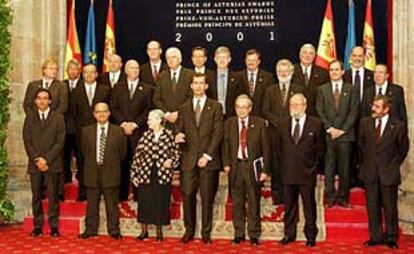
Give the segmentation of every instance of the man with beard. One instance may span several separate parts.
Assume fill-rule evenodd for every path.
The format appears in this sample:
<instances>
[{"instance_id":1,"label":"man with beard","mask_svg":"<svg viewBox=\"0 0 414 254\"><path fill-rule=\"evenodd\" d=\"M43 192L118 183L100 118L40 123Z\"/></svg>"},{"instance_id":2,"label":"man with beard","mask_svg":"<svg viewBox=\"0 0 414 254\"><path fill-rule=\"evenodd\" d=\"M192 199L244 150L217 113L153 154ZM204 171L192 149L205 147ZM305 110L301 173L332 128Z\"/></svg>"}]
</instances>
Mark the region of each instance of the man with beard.
<instances>
[{"instance_id":1,"label":"man with beard","mask_svg":"<svg viewBox=\"0 0 414 254\"><path fill-rule=\"evenodd\" d=\"M302 94L295 94L290 99L289 105L290 117L283 119L278 127L277 140L277 152L280 158L285 158L279 162L282 177L284 192L283 198L285 207L284 226L284 237L280 242L281 245L285 245L295 240L298 216L298 201L299 193L303 202L305 221L304 232L307 240L306 246L311 247L315 246L316 235L318 231L316 223L317 216L316 211L316 204L315 191L318 159L324 156L324 133L321 121L317 118L306 114L306 97Z\"/></svg>"},{"instance_id":2,"label":"man with beard","mask_svg":"<svg viewBox=\"0 0 414 254\"><path fill-rule=\"evenodd\" d=\"M370 239L364 243L364 246L373 246L385 243L390 248L394 249L398 248L397 240L398 238L398 186L401 182L400 167L407 155L409 146L406 123L391 114L392 103L390 97L383 95L376 96L372 104L372 116L361 119L361 124L359 129L358 142L361 154L361 168L359 176L364 181L366 190L366 204L368 215L369 231ZM383 224L382 221L383 216L385 221L385 233L382 229Z\"/></svg>"},{"instance_id":3,"label":"man with beard","mask_svg":"<svg viewBox=\"0 0 414 254\"><path fill-rule=\"evenodd\" d=\"M288 59L282 59L277 62L276 67L276 72L279 83L268 87L264 94L263 103L263 107L262 109L264 118L268 121L269 125L268 129L269 131L269 137L271 148L271 182L273 203L276 205L283 203L283 188L276 151L277 142L276 141L276 133L278 125L283 118L289 116L289 100L293 94L303 92L304 87L291 82L293 71L293 65Z\"/></svg>"}]
</instances>

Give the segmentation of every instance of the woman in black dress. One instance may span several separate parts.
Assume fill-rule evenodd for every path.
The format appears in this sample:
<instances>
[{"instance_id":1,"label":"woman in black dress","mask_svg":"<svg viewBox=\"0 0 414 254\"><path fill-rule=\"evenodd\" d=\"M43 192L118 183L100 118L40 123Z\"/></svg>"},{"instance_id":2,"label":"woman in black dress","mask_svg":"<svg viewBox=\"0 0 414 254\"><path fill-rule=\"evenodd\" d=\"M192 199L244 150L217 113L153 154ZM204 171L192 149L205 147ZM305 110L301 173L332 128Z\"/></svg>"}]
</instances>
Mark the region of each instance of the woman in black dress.
<instances>
[{"instance_id":1,"label":"woman in black dress","mask_svg":"<svg viewBox=\"0 0 414 254\"><path fill-rule=\"evenodd\" d=\"M143 240L148 237L148 224L152 224L156 225L156 241L163 241L162 226L170 224L171 180L172 182L173 169L178 166L180 154L178 144L175 143L173 132L163 126L164 113L157 109L150 112L148 118L148 124L149 130L145 132L138 142L133 159L131 174L131 179L134 185L138 187L137 191L138 203L138 214L137 219L141 226L141 233L136 240Z\"/></svg>"}]
</instances>

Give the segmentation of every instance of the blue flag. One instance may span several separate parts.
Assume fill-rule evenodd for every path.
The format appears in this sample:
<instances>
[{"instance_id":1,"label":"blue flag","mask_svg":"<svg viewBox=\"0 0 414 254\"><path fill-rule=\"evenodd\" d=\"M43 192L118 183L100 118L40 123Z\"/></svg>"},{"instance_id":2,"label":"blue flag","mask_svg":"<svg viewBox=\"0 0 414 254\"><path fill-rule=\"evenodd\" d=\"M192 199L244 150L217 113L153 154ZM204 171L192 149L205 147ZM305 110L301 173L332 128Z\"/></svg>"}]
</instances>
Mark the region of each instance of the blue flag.
<instances>
[{"instance_id":1,"label":"blue flag","mask_svg":"<svg viewBox=\"0 0 414 254\"><path fill-rule=\"evenodd\" d=\"M345 69L349 69L350 67L350 59L351 51L356 45L355 24L355 6L353 0L349 0L348 20L347 31L347 37L346 41L344 65Z\"/></svg>"},{"instance_id":2,"label":"blue flag","mask_svg":"<svg viewBox=\"0 0 414 254\"><path fill-rule=\"evenodd\" d=\"M84 63L86 64L88 63L97 64L96 44L95 31L95 21L93 3L92 1L89 9L87 25L86 38L84 52Z\"/></svg>"}]
</instances>

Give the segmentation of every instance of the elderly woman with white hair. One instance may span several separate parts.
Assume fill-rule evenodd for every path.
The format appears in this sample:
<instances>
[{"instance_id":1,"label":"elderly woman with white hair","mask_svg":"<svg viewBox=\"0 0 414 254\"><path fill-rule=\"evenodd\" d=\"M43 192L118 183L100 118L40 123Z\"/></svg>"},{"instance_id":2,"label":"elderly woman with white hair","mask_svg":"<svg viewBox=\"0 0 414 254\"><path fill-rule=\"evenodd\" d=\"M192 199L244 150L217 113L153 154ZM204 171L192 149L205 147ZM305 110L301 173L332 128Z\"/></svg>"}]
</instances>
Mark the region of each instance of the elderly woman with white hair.
<instances>
[{"instance_id":1,"label":"elderly woman with white hair","mask_svg":"<svg viewBox=\"0 0 414 254\"><path fill-rule=\"evenodd\" d=\"M180 155L178 144L175 143L173 131L164 127L163 123L165 115L160 109L151 110L148 117L148 129L140 139L137 145L132 164L131 179L134 185L138 187L137 193L138 199L138 215L137 219L141 224L141 233L136 240L143 240L148 238L148 224L152 224L156 225L156 241L163 241L162 226L170 224L170 214L169 210L170 202L172 177L174 168L178 167Z\"/></svg>"}]
</instances>

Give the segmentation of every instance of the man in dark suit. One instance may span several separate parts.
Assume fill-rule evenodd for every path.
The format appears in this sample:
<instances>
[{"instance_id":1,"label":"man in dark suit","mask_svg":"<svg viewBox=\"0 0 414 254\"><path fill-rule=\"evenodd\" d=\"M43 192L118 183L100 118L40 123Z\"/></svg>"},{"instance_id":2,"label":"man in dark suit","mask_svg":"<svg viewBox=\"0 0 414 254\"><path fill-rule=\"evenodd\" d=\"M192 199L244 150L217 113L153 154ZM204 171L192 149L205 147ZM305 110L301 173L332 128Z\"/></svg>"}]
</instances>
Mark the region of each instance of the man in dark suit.
<instances>
[{"instance_id":1,"label":"man in dark suit","mask_svg":"<svg viewBox=\"0 0 414 254\"><path fill-rule=\"evenodd\" d=\"M362 102L362 111L363 116L370 116L371 107L370 106L374 98L378 95L388 95L392 100L392 104L390 114L398 119L407 123L407 113L404 94L404 90L400 85L390 83L387 81L389 76L387 66L383 64L378 64L374 70L374 77L375 85L368 88L365 92Z\"/></svg>"},{"instance_id":2,"label":"man in dark suit","mask_svg":"<svg viewBox=\"0 0 414 254\"><path fill-rule=\"evenodd\" d=\"M111 102L110 104L114 121L114 123L120 126L125 134L128 138L128 145L127 156L123 163L121 175L120 194L120 201L124 201L128 199L128 195L130 174L130 168L134 152L138 141L147 126L146 123L148 114L152 106L152 85L146 84L139 79L139 63L134 60L127 61L125 66L126 82L119 82L112 91Z\"/></svg>"},{"instance_id":3,"label":"man in dark suit","mask_svg":"<svg viewBox=\"0 0 414 254\"><path fill-rule=\"evenodd\" d=\"M159 77L160 73L161 73L168 68L166 64L162 62L161 57L162 51L162 47L160 42L153 40L151 40L147 45L147 53L149 60L149 62L144 64L140 66L140 80L147 84L149 84L153 86L154 87Z\"/></svg>"},{"instance_id":4,"label":"man in dark suit","mask_svg":"<svg viewBox=\"0 0 414 254\"><path fill-rule=\"evenodd\" d=\"M60 190L60 199L64 201L64 183L68 183L72 182L72 172L71 167L72 157L77 155L76 136L75 124L74 121L71 108L71 104L73 100L75 88L81 80L80 74L81 72L81 67L78 61L72 58L67 64L67 68L66 70L68 78L65 80L63 82L66 88L68 95L68 110L64 113L66 133L64 149L64 173L62 174L59 188Z\"/></svg>"},{"instance_id":5,"label":"man in dark suit","mask_svg":"<svg viewBox=\"0 0 414 254\"><path fill-rule=\"evenodd\" d=\"M202 205L202 226L201 231L202 241L206 244L211 244L211 233L213 224L213 206L218 184L219 171L221 167L220 152L220 148L223 135L223 116L221 107L219 103L207 97L205 93L207 89L206 77L204 74L196 73L193 78L191 89L193 93L193 97L191 101L186 102L179 110L179 115L176 128L177 134L176 143L184 143L182 153L180 183L183 198L184 216L184 223L186 231L180 242L187 243L193 239L195 231L196 221L196 195L198 190L200 190L201 201Z\"/></svg>"},{"instance_id":6,"label":"man in dark suit","mask_svg":"<svg viewBox=\"0 0 414 254\"><path fill-rule=\"evenodd\" d=\"M303 86L298 85L291 82L293 71L293 65L288 59L280 59L276 65L276 72L279 83L274 85L270 85L266 90L264 94L262 107L263 116L268 122L268 129L271 151L271 166L270 170L271 174L271 180L272 198L275 205L283 204L283 188L276 150L277 143L276 139L277 128L281 120L285 117L289 116L289 100L292 95L296 93L300 93L304 90Z\"/></svg>"},{"instance_id":7,"label":"man in dark suit","mask_svg":"<svg viewBox=\"0 0 414 254\"><path fill-rule=\"evenodd\" d=\"M401 182L400 167L407 155L409 147L406 122L403 121L392 115L392 105L391 98L386 95L380 95L374 98L372 106L372 116L363 118L359 129L358 142L362 156L361 163L360 178L364 181L366 189L366 201L369 223L369 231L370 239L363 244L366 246L373 246L381 244L385 242L389 248L398 248L398 207L397 203L398 197L398 186ZM385 233L382 229L382 219L383 215L385 222Z\"/></svg>"},{"instance_id":8,"label":"man in dark suit","mask_svg":"<svg viewBox=\"0 0 414 254\"><path fill-rule=\"evenodd\" d=\"M294 65L294 73L292 77L292 82L296 84L302 85L305 89L304 93L307 99L307 114L314 116L319 117L316 111L316 99L318 91L318 87L325 83L329 82L329 76L326 70L314 65L315 55L316 54L315 47L311 44L304 44L300 49L299 57L301 62Z\"/></svg>"},{"instance_id":9,"label":"man in dark suit","mask_svg":"<svg viewBox=\"0 0 414 254\"><path fill-rule=\"evenodd\" d=\"M358 98L361 103L365 91L371 87L374 86L374 80L372 71L364 68L365 58L365 49L361 46L355 46L351 51L350 60L351 58L351 68L345 71L344 77L344 81L353 85L356 90ZM352 187L356 186L360 187L364 184L358 179L358 174L360 166L360 159L358 153L354 152L352 155L350 177L350 186ZM361 110L363 105L364 104L360 103L359 106L358 118L355 124L355 133L358 134L358 130L359 122L360 118L364 117ZM357 146L357 142L353 142L353 150L356 151L358 150Z\"/></svg>"},{"instance_id":10,"label":"man in dark suit","mask_svg":"<svg viewBox=\"0 0 414 254\"><path fill-rule=\"evenodd\" d=\"M51 237L57 237L60 235L58 230L59 218L59 192L58 188L59 180L59 175L63 170L61 157L63 150L65 135L65 125L63 116L50 108L52 101L51 94L49 90L40 87L35 93L34 103L36 110L29 111L24 121L23 134L25 149L29 159L27 172L30 176L32 195L32 207L34 219L34 228L30 235L35 237L42 234L43 219L42 197L41 199L42 187L42 175L47 187L48 198L49 202L48 213L48 222L51 229Z\"/></svg>"},{"instance_id":11,"label":"man in dark suit","mask_svg":"<svg viewBox=\"0 0 414 254\"><path fill-rule=\"evenodd\" d=\"M208 80L214 76L214 72L206 67L205 65L207 61L207 52L206 48L199 46L195 46L197 47L192 48L192 54L191 59L194 66L194 72L197 73L205 74L207 79L207 84L210 84L210 80Z\"/></svg>"},{"instance_id":12,"label":"man in dark suit","mask_svg":"<svg viewBox=\"0 0 414 254\"><path fill-rule=\"evenodd\" d=\"M328 208L333 206L337 201L340 206L350 208L349 197L349 184L350 162L352 151L352 144L355 140L354 125L358 115L358 100L357 95L351 84L343 82L342 77L344 72L342 62L334 59L329 65L330 82L319 87L318 92L316 107L320 119L323 123L326 133L327 151L325 157L325 189ZM339 181L338 192L335 190L334 179L336 168L339 176Z\"/></svg>"},{"instance_id":13,"label":"man in dark suit","mask_svg":"<svg viewBox=\"0 0 414 254\"><path fill-rule=\"evenodd\" d=\"M259 68L261 61L261 56L260 52L256 49L248 49L245 54L245 59L246 69L239 72L239 77L241 82L244 89L244 93L249 95L253 102L253 109L252 114L256 116L263 117L262 108L263 97L267 87L275 83L275 81L272 74Z\"/></svg>"},{"instance_id":14,"label":"man in dark suit","mask_svg":"<svg viewBox=\"0 0 414 254\"><path fill-rule=\"evenodd\" d=\"M319 119L306 114L306 97L302 94L295 94L290 99L290 117L285 118L281 121L278 129L277 140L278 147L277 152L280 158L285 158L281 161L280 165L284 187L284 205L285 209L284 224L284 237L279 243L285 245L296 240L296 234L298 211L298 198L300 193L303 203L305 222L304 232L307 240L306 246L313 247L316 243L316 238L318 230L316 223L317 218L315 193L318 159L323 157L325 146L323 126Z\"/></svg>"},{"instance_id":15,"label":"man in dark suit","mask_svg":"<svg viewBox=\"0 0 414 254\"><path fill-rule=\"evenodd\" d=\"M166 112L165 117L169 124L173 125L176 121L178 117L178 108L184 103L191 98L192 94L190 86L194 72L191 70L181 66L182 58L181 52L177 47L172 47L166 50L166 58L168 66L168 71L164 71L160 76L155 86L155 90L153 98L153 101L155 108L160 109Z\"/></svg>"},{"instance_id":16,"label":"man in dark suit","mask_svg":"<svg viewBox=\"0 0 414 254\"><path fill-rule=\"evenodd\" d=\"M126 77L125 75L126 74L121 71L122 65L122 59L119 55L115 54L114 54L109 57L108 62L109 71L104 73L98 77L98 82L101 84L106 86L112 90L117 83L121 81L125 81Z\"/></svg>"},{"instance_id":17,"label":"man in dark suit","mask_svg":"<svg viewBox=\"0 0 414 254\"><path fill-rule=\"evenodd\" d=\"M93 109L96 103L100 102L104 102L108 103L110 98L110 88L97 82L96 79L98 74L95 65L91 64L88 64L83 67L83 81L78 84L74 92L74 96L72 97L71 106L72 114L75 124L77 142L77 146L80 147L81 141L82 128L97 122L93 115ZM86 200L86 190L83 181L83 163L84 159L79 149L78 149L79 167L76 175L79 183L78 201L82 201Z\"/></svg>"},{"instance_id":18,"label":"man in dark suit","mask_svg":"<svg viewBox=\"0 0 414 254\"><path fill-rule=\"evenodd\" d=\"M107 219L107 231L110 236L115 239L122 239L119 226L119 212L118 208L119 198L118 199L121 173L121 163L126 155L127 144L125 135L120 127L112 124L108 121L110 114L108 104L100 102L94 106L94 116L97 122L84 128L82 132L82 152L85 159L84 166L84 182L87 189L87 205L85 227L85 231L78 238L85 239L97 235L99 224L99 205L102 194L104 196Z\"/></svg>"},{"instance_id":19,"label":"man in dark suit","mask_svg":"<svg viewBox=\"0 0 414 254\"><path fill-rule=\"evenodd\" d=\"M207 94L208 97L218 101L222 106L223 111L224 119L235 115L234 103L237 96L243 93L244 89L238 77L237 73L229 69L229 65L231 61L231 53L228 47L220 46L215 51L214 60L218 68L213 72L211 76L207 75L207 79L209 83Z\"/></svg>"},{"instance_id":20,"label":"man in dark suit","mask_svg":"<svg viewBox=\"0 0 414 254\"><path fill-rule=\"evenodd\" d=\"M235 232L233 243L238 244L245 240L246 200L248 209L247 214L247 229L249 238L252 245L258 245L261 232L260 211L260 202L262 182L267 179L269 168L269 148L266 130L266 124L264 120L258 117L249 115L252 110L252 100L246 95L241 95L237 97L235 104L237 117L231 117L225 121L222 155L224 170L229 176L232 199L233 211L232 215Z\"/></svg>"},{"instance_id":21,"label":"man in dark suit","mask_svg":"<svg viewBox=\"0 0 414 254\"><path fill-rule=\"evenodd\" d=\"M68 105L68 95L67 90L63 83L56 79L58 71L58 65L53 59L48 59L43 62L42 68L42 79L30 82L27 87L23 104L23 106L26 116L30 110L37 111L36 107L34 104L34 96L37 91L41 88L49 90L53 99L53 100L50 106L51 110L55 111L62 114L66 112Z\"/></svg>"}]
</instances>

